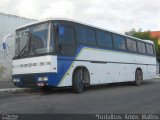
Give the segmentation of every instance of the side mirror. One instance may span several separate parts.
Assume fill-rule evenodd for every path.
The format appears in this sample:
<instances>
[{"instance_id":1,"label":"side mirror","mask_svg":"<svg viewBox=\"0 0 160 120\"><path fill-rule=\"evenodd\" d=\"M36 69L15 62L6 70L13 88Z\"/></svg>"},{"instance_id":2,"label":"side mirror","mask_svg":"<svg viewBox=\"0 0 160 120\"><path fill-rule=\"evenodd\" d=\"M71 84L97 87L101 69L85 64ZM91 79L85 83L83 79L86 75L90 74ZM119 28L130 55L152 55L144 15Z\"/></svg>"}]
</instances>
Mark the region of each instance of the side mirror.
<instances>
[{"instance_id":1,"label":"side mirror","mask_svg":"<svg viewBox=\"0 0 160 120\"><path fill-rule=\"evenodd\" d=\"M7 49L7 47L6 43L3 43L3 49Z\"/></svg>"},{"instance_id":2,"label":"side mirror","mask_svg":"<svg viewBox=\"0 0 160 120\"><path fill-rule=\"evenodd\" d=\"M3 42L3 49L7 49L7 45L6 41L9 37L13 37L12 36L11 34L8 34L4 37Z\"/></svg>"}]
</instances>

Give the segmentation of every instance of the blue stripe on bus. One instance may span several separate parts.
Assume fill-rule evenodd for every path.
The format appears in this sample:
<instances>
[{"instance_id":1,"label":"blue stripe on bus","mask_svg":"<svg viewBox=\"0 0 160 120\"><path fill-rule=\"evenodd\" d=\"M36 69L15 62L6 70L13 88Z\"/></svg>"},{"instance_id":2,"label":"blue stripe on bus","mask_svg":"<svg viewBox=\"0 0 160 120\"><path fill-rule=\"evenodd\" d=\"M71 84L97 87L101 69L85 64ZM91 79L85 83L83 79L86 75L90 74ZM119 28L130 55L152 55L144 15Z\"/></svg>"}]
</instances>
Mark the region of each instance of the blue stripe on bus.
<instances>
[{"instance_id":1,"label":"blue stripe on bus","mask_svg":"<svg viewBox=\"0 0 160 120\"><path fill-rule=\"evenodd\" d=\"M77 56L84 46L80 46L77 50L75 56L69 56L71 57L67 56L58 56L57 59L58 72L56 73L51 74L48 76L50 81L49 80L50 83L49 84L54 86L58 86L58 85L61 81L66 73L69 69L72 64L76 58Z\"/></svg>"}]
</instances>

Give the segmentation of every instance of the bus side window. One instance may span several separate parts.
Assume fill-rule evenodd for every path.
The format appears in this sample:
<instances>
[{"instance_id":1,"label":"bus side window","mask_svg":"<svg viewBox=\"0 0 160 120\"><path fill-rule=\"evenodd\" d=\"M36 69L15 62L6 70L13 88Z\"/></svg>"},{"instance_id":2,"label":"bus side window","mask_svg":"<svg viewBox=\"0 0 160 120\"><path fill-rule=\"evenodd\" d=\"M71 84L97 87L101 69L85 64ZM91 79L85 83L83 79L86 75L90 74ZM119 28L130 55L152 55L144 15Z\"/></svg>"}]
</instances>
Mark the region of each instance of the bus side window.
<instances>
[{"instance_id":1,"label":"bus side window","mask_svg":"<svg viewBox=\"0 0 160 120\"><path fill-rule=\"evenodd\" d=\"M60 53L66 55L64 54L69 55L73 55L75 51L75 40L74 29L72 27L64 26L60 26L58 29L58 47L60 51Z\"/></svg>"},{"instance_id":2,"label":"bus side window","mask_svg":"<svg viewBox=\"0 0 160 120\"><path fill-rule=\"evenodd\" d=\"M137 48L136 41L131 39L127 38L127 50L131 52L137 52Z\"/></svg>"},{"instance_id":3,"label":"bus side window","mask_svg":"<svg viewBox=\"0 0 160 120\"><path fill-rule=\"evenodd\" d=\"M146 47L145 43L141 42L137 42L138 46L138 51L139 53L146 54Z\"/></svg>"},{"instance_id":4,"label":"bus side window","mask_svg":"<svg viewBox=\"0 0 160 120\"><path fill-rule=\"evenodd\" d=\"M119 50L126 50L126 42L125 38L119 35L113 35L114 45L115 48Z\"/></svg>"},{"instance_id":5,"label":"bus side window","mask_svg":"<svg viewBox=\"0 0 160 120\"><path fill-rule=\"evenodd\" d=\"M82 43L82 44L95 46L96 44L96 37L94 29L93 29L79 25L77 29L76 36L77 34L77 39L78 43Z\"/></svg>"},{"instance_id":6,"label":"bus side window","mask_svg":"<svg viewBox=\"0 0 160 120\"><path fill-rule=\"evenodd\" d=\"M113 44L112 45L113 41L112 43L112 38L111 34L98 30L96 34L97 36L97 42L98 46L102 47L111 48L112 48Z\"/></svg>"},{"instance_id":7,"label":"bus side window","mask_svg":"<svg viewBox=\"0 0 160 120\"><path fill-rule=\"evenodd\" d=\"M88 28L87 31L87 43L90 45L96 45L96 41L95 32L93 29Z\"/></svg>"},{"instance_id":8,"label":"bus side window","mask_svg":"<svg viewBox=\"0 0 160 120\"><path fill-rule=\"evenodd\" d=\"M70 27L63 26L62 28L62 25L59 29L58 37L59 43L66 44L68 44L73 45L74 43L74 29Z\"/></svg>"},{"instance_id":9,"label":"bus side window","mask_svg":"<svg viewBox=\"0 0 160 120\"><path fill-rule=\"evenodd\" d=\"M149 55L154 55L153 45L147 44L146 43L147 53Z\"/></svg>"}]
</instances>

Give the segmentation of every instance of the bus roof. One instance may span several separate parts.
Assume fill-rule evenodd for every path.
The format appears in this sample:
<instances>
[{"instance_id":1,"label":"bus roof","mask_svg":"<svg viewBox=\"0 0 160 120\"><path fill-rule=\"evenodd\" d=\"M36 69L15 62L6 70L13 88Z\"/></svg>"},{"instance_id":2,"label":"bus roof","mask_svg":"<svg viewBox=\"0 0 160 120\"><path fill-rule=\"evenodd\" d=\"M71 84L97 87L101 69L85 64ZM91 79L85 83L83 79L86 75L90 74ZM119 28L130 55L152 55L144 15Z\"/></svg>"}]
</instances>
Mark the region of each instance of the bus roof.
<instances>
[{"instance_id":1,"label":"bus roof","mask_svg":"<svg viewBox=\"0 0 160 120\"><path fill-rule=\"evenodd\" d=\"M152 44L154 44L154 42L150 40L144 40L134 37L122 34L122 33L115 32L101 27L99 27L89 24L75 20L71 19L63 18L50 18L48 19L47 19L39 21L33 22L29 24L27 24L18 28L17 30L30 26L41 23L49 21L59 21L57 20L62 21L64 21L73 22L84 25L92 27L103 30L113 33L121 35L127 37L139 40L145 42Z\"/></svg>"}]
</instances>

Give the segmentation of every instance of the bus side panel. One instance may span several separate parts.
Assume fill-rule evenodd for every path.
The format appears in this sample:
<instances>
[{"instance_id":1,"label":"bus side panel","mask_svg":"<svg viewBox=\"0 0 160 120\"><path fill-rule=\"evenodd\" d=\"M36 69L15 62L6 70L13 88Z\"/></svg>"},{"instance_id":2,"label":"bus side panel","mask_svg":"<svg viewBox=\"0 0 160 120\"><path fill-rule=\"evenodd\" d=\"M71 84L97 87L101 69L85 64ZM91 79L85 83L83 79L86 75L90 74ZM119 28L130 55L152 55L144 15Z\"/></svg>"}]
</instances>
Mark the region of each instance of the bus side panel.
<instances>
[{"instance_id":1,"label":"bus side panel","mask_svg":"<svg viewBox=\"0 0 160 120\"><path fill-rule=\"evenodd\" d=\"M117 82L134 81L135 79L136 68L141 68L143 72L143 76L144 80L154 78L154 77L156 70L154 70L154 66L152 65L151 67L148 65L145 64L154 64L155 58L150 56L139 55L128 53L119 52L107 50L91 48L86 48L84 47L77 56L76 61L73 61L73 62L68 71L64 76L59 85L60 86L72 86L72 77L74 70L77 66L85 66L89 71L91 80L90 81L91 85L99 84L112 83ZM149 71L151 75L147 75ZM149 70L148 68L149 66Z\"/></svg>"},{"instance_id":2,"label":"bus side panel","mask_svg":"<svg viewBox=\"0 0 160 120\"><path fill-rule=\"evenodd\" d=\"M139 62L147 65L140 66L142 69L143 74L143 78L144 80L151 79L156 77L156 58L151 56L143 56L140 55L136 57L139 57Z\"/></svg>"}]
</instances>

